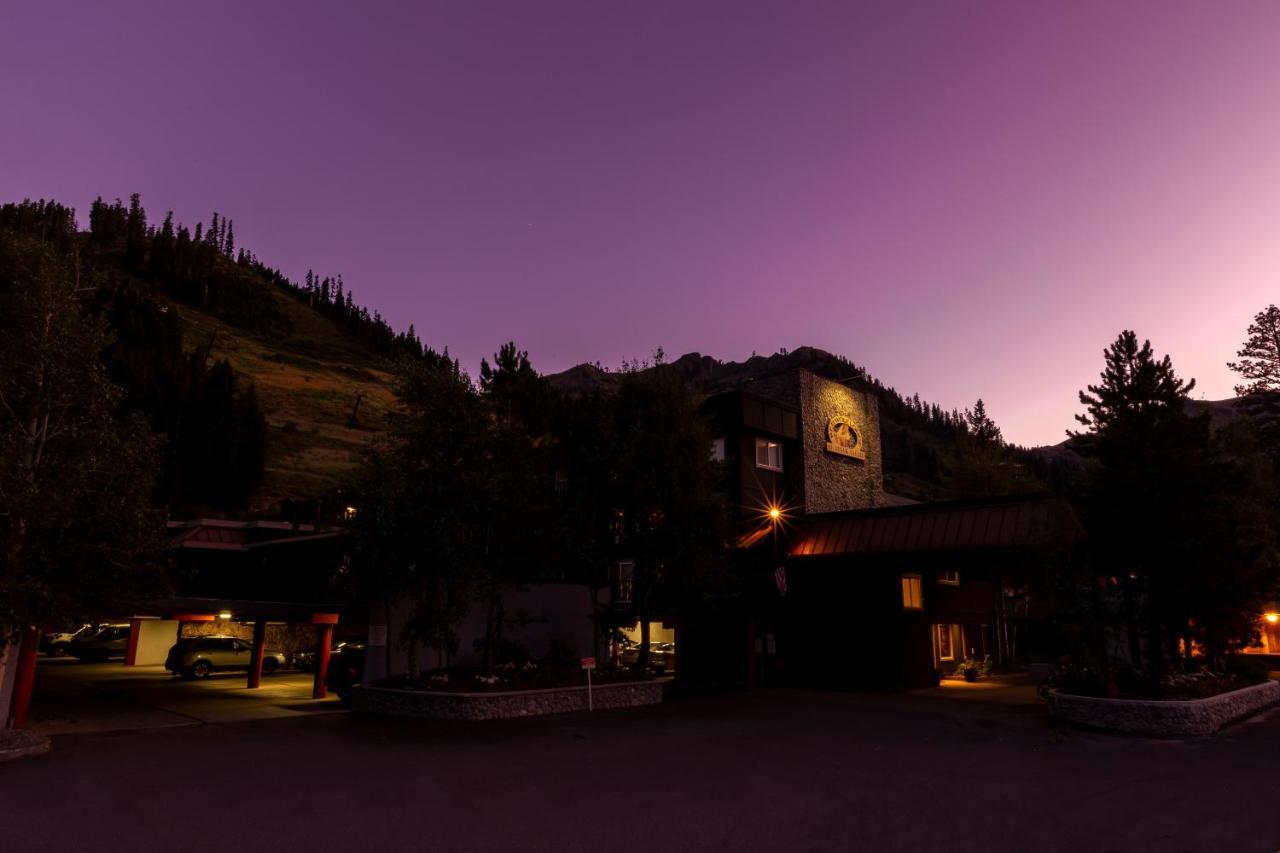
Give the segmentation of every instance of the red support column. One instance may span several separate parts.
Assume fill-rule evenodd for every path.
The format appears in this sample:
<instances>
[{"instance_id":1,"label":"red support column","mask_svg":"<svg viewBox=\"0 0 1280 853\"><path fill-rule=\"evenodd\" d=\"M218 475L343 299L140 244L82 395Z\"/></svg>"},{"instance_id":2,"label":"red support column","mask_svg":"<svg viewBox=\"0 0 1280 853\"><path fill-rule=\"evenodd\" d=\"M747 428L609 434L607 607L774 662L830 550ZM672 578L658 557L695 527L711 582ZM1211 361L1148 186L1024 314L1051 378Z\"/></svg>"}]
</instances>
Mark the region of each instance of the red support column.
<instances>
[{"instance_id":1,"label":"red support column","mask_svg":"<svg viewBox=\"0 0 1280 853\"><path fill-rule=\"evenodd\" d=\"M135 618L130 620L130 631L124 666L135 666L142 621L143 620Z\"/></svg>"},{"instance_id":2,"label":"red support column","mask_svg":"<svg viewBox=\"0 0 1280 853\"><path fill-rule=\"evenodd\" d=\"M333 632L333 624L324 624L320 626L318 642L316 653L316 662L313 685L313 698L319 699L327 698L327 690L325 679L330 660Z\"/></svg>"},{"instance_id":3,"label":"red support column","mask_svg":"<svg viewBox=\"0 0 1280 853\"><path fill-rule=\"evenodd\" d=\"M247 683L247 688L251 689L258 688L261 682L263 654L264 654L266 621L261 619L254 623L251 657Z\"/></svg>"},{"instance_id":4,"label":"red support column","mask_svg":"<svg viewBox=\"0 0 1280 853\"><path fill-rule=\"evenodd\" d=\"M33 626L23 631L20 639L16 674L9 715L9 725L15 729L22 729L25 725L33 690L39 634L38 629Z\"/></svg>"}]
</instances>

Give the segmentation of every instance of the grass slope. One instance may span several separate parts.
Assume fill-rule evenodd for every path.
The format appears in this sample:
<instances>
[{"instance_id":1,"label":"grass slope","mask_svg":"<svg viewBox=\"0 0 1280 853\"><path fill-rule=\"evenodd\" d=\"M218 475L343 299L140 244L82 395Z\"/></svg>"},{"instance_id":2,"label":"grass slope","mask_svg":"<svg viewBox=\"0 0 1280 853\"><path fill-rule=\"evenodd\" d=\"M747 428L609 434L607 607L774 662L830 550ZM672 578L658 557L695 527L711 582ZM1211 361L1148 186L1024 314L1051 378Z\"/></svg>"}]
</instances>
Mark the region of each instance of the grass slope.
<instances>
[{"instance_id":1,"label":"grass slope","mask_svg":"<svg viewBox=\"0 0 1280 853\"><path fill-rule=\"evenodd\" d=\"M264 298L274 299L295 329L286 339L271 339L222 322L191 307L170 303L184 322L184 345L190 352L214 339L212 358L227 359L236 372L254 383L261 407L268 421L267 454L263 484L254 500L254 510L273 510L282 498L310 498L346 484L369 441L385 429L387 413L395 406L390 362L370 352L327 319L281 293L264 290ZM363 393L356 428L348 423L357 395Z\"/></svg>"}]
</instances>

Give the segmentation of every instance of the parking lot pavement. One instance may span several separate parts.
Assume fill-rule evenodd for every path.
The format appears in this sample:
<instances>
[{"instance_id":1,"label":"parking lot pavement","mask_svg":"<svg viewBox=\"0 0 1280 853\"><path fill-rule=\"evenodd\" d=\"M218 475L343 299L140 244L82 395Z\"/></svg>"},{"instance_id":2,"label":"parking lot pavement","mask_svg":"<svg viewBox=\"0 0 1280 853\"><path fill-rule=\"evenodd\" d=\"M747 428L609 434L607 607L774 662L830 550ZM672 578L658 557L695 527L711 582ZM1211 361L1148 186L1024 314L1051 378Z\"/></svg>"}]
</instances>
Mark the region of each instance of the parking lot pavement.
<instances>
[{"instance_id":1,"label":"parking lot pavement","mask_svg":"<svg viewBox=\"0 0 1280 853\"><path fill-rule=\"evenodd\" d=\"M1213 738L1160 742L1060 729L1018 703L954 700L945 695L824 693L781 691L692 695L647 708L476 723L451 723L330 715L125 733L57 737L48 757L0 765L0 847L18 853L129 849L179 844L185 853L204 851L400 851L806 850L1073 851L1274 851L1280 847L1280 816L1271 794L1280 747L1280 716L1238 725Z\"/></svg>"},{"instance_id":2,"label":"parking lot pavement","mask_svg":"<svg viewBox=\"0 0 1280 853\"><path fill-rule=\"evenodd\" d=\"M245 672L217 673L206 679L188 681L175 678L161 666L124 667L120 662L84 663L71 659L42 659L37 667L36 686L29 717L29 729L48 735L157 728L263 719L342 711L336 699L312 700L312 675L305 673L279 673L263 679L260 689L247 689Z\"/></svg>"}]
</instances>

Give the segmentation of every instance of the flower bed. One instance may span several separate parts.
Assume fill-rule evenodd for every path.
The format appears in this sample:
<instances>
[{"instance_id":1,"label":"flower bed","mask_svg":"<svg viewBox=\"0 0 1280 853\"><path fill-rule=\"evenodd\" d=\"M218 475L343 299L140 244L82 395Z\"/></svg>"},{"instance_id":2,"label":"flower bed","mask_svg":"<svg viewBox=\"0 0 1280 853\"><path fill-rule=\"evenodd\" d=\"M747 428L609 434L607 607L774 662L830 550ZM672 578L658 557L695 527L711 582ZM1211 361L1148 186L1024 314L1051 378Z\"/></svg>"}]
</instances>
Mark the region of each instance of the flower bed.
<instances>
[{"instance_id":1,"label":"flower bed","mask_svg":"<svg viewBox=\"0 0 1280 853\"><path fill-rule=\"evenodd\" d=\"M1280 703L1280 682L1269 681L1203 698L1189 699L1116 699L1067 693L1060 689L1049 692L1047 698L1051 717L1080 726L1158 737L1214 734L1225 725Z\"/></svg>"},{"instance_id":2,"label":"flower bed","mask_svg":"<svg viewBox=\"0 0 1280 853\"><path fill-rule=\"evenodd\" d=\"M361 684L353 689L353 710L384 715L453 720L489 720L588 710L587 686L576 686L529 690L491 690L464 692L452 692L442 689L420 689ZM663 681L622 681L593 686L592 705L597 710L658 704L663 699Z\"/></svg>"}]
</instances>

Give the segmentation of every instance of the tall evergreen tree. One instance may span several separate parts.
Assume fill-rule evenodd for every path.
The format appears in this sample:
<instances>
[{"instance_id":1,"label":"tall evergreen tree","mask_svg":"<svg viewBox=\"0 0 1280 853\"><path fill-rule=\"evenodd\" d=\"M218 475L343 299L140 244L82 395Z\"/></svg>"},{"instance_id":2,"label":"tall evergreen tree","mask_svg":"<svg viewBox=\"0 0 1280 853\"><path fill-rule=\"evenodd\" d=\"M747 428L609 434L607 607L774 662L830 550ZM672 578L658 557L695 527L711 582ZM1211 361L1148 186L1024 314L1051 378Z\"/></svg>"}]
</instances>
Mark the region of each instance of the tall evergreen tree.
<instances>
[{"instance_id":1,"label":"tall evergreen tree","mask_svg":"<svg viewBox=\"0 0 1280 853\"><path fill-rule=\"evenodd\" d=\"M1247 330L1247 338L1237 354L1239 360L1227 363L1229 368L1239 374L1243 381L1234 387L1238 396L1237 407L1248 417L1257 433L1259 440L1275 471L1280 472L1280 308L1273 304L1257 314Z\"/></svg>"},{"instance_id":2,"label":"tall evergreen tree","mask_svg":"<svg viewBox=\"0 0 1280 853\"><path fill-rule=\"evenodd\" d=\"M1269 558L1269 538L1243 537L1250 504L1217 443L1211 438L1208 416L1189 417L1186 410L1187 395L1195 383L1179 379L1168 356L1157 359L1148 341L1139 345L1136 334L1126 329L1106 351L1101 382L1079 394L1087 413L1077 417L1087 429L1077 444L1091 463L1091 481L1085 501L1101 576L1119 579L1123 593L1123 617L1129 629L1129 656L1133 664L1159 672L1194 640L1217 652L1248 642L1246 614L1257 614L1266 580L1259 568ZM1215 615L1204 610L1206 601L1214 604Z\"/></svg>"},{"instance_id":3,"label":"tall evergreen tree","mask_svg":"<svg viewBox=\"0 0 1280 853\"><path fill-rule=\"evenodd\" d=\"M0 233L0 636L50 621L70 622L136 596L163 592L165 580L160 557L164 520L151 507L157 447L144 421L119 415L120 390L109 382L100 355L110 339L105 321L92 310L97 284L86 279L77 257L45 242Z\"/></svg>"}]
</instances>

